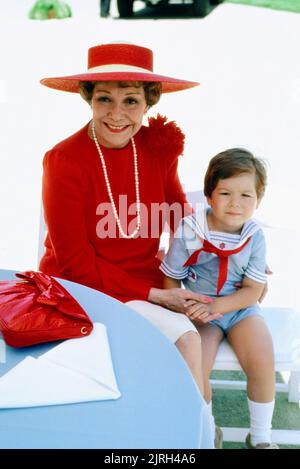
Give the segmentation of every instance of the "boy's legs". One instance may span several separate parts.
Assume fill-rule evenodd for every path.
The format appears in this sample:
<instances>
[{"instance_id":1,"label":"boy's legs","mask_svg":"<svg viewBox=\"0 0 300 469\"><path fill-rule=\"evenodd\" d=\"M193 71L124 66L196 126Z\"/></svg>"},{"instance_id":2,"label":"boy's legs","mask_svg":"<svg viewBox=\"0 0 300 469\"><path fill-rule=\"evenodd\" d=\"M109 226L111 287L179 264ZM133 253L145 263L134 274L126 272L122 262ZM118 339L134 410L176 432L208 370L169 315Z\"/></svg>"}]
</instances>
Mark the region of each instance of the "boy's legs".
<instances>
[{"instance_id":1,"label":"boy's legs","mask_svg":"<svg viewBox=\"0 0 300 469\"><path fill-rule=\"evenodd\" d=\"M233 326L228 333L228 339L236 354L243 369L247 376L247 388L251 427L250 429L251 443L254 445L261 443L269 443L271 440L271 424L274 406L275 386L274 360L272 339L264 320L258 315L254 315L245 318Z\"/></svg>"},{"instance_id":2,"label":"boy's legs","mask_svg":"<svg viewBox=\"0 0 300 469\"><path fill-rule=\"evenodd\" d=\"M256 315L245 318L235 325L228 333L228 340L235 352L243 369L247 376L247 392L250 400L263 403L273 401L275 393L275 384L274 361L272 338L268 329L263 319L260 316Z\"/></svg>"}]
</instances>

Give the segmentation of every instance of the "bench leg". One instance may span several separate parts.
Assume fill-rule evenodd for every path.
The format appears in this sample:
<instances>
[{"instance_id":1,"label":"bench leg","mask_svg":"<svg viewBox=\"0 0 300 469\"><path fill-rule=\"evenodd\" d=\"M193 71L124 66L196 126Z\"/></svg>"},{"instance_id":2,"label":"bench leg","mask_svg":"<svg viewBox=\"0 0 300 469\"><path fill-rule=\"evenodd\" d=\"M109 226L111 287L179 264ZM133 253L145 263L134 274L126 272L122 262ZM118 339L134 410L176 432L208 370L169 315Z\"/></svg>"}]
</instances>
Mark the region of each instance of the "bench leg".
<instances>
[{"instance_id":1,"label":"bench leg","mask_svg":"<svg viewBox=\"0 0 300 469\"><path fill-rule=\"evenodd\" d=\"M300 393L300 371L291 371L291 372L288 384L288 401L291 402L295 403L299 403Z\"/></svg>"}]
</instances>

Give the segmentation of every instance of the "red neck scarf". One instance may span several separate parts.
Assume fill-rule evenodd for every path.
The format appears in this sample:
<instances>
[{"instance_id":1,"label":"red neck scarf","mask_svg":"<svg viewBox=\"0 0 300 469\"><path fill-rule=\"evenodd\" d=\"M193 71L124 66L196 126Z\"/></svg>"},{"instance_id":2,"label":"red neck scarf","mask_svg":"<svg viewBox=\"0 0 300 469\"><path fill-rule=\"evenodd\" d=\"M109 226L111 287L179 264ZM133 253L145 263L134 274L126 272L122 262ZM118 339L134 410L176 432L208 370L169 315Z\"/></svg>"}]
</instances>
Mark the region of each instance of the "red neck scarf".
<instances>
[{"instance_id":1,"label":"red neck scarf","mask_svg":"<svg viewBox=\"0 0 300 469\"><path fill-rule=\"evenodd\" d=\"M217 288L217 294L218 296L227 279L228 267L228 260L229 256L239 253L248 243L252 237L249 237L241 246L235 249L231 250L223 250L218 248L208 241L204 240L202 248L195 251L187 260L184 265L185 267L198 263L198 257L201 252L204 252L216 254L219 258L219 272Z\"/></svg>"}]
</instances>

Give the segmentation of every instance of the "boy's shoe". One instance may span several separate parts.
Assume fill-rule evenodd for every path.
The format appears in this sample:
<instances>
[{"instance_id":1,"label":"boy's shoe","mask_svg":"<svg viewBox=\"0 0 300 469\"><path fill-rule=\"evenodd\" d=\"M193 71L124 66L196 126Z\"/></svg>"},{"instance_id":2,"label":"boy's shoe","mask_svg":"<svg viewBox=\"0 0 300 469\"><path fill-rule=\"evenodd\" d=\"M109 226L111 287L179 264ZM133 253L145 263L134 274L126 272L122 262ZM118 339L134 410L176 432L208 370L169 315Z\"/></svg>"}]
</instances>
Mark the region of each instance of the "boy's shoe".
<instances>
[{"instance_id":1,"label":"boy's shoe","mask_svg":"<svg viewBox=\"0 0 300 469\"><path fill-rule=\"evenodd\" d=\"M279 446L275 443L259 443L256 445L252 445L251 441L251 437L250 434L248 434L245 441L246 447L248 449L279 449Z\"/></svg>"},{"instance_id":2,"label":"boy's shoe","mask_svg":"<svg viewBox=\"0 0 300 469\"><path fill-rule=\"evenodd\" d=\"M214 443L215 449L222 449L223 443L223 433L220 427L216 426L215 427L215 436Z\"/></svg>"}]
</instances>

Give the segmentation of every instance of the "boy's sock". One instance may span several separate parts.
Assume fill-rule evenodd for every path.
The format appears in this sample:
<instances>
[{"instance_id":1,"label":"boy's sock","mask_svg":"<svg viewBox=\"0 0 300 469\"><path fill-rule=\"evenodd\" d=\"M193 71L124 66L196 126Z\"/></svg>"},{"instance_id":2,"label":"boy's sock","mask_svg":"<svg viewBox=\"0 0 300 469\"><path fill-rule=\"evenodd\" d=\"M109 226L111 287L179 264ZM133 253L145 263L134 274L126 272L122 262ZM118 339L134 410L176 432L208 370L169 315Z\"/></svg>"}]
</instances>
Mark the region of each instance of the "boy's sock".
<instances>
[{"instance_id":1,"label":"boy's sock","mask_svg":"<svg viewBox=\"0 0 300 469\"><path fill-rule=\"evenodd\" d=\"M260 443L271 443L271 437L272 419L275 402L274 400L270 402L266 403L260 403L252 401L248 397L248 404L250 415L250 428L251 442L253 446L254 446Z\"/></svg>"}]
</instances>

